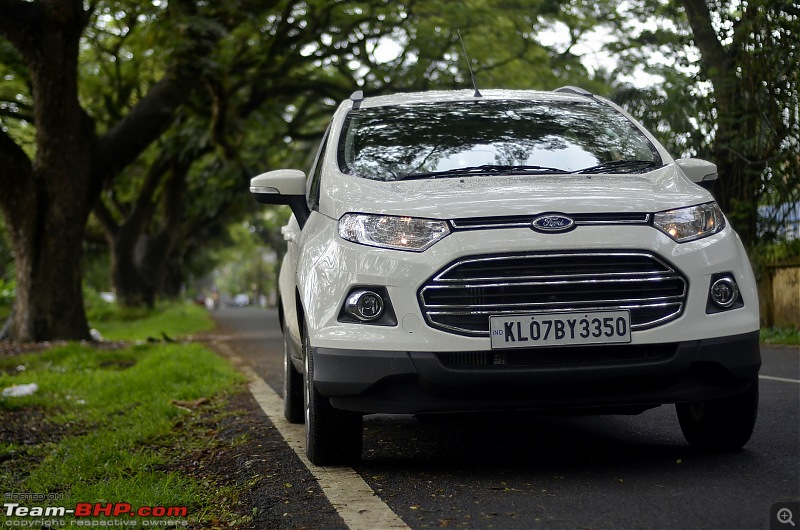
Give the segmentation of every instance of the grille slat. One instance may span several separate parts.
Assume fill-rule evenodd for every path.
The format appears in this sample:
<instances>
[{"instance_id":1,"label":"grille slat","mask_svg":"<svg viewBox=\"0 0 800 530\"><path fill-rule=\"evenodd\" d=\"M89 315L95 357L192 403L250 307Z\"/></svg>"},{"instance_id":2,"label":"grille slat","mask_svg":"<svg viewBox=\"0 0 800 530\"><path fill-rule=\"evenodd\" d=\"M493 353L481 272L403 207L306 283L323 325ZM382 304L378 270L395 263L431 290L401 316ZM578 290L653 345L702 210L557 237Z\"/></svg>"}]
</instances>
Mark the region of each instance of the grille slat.
<instances>
[{"instance_id":1,"label":"grille slat","mask_svg":"<svg viewBox=\"0 0 800 530\"><path fill-rule=\"evenodd\" d=\"M603 363L657 362L666 360L674 356L677 349L674 344L645 345L626 345L612 346L595 346L591 348L578 347L542 348L527 349L499 352L495 351L475 352L450 352L437 354L437 357L445 367L461 369L494 367L498 369L505 369L510 366L524 366L536 368L561 367L568 365L588 365L596 366Z\"/></svg>"},{"instance_id":2,"label":"grille slat","mask_svg":"<svg viewBox=\"0 0 800 530\"><path fill-rule=\"evenodd\" d=\"M529 279L566 277L573 279L580 276L592 278L612 277L622 275L658 275L667 272L673 272L671 268L650 260L639 254L621 253L612 255L600 255L593 259L589 259L584 255L576 256L572 254L551 254L532 262L524 256L482 257L469 262L458 262L445 270L434 279L438 282L459 282L464 280L497 281L525 278Z\"/></svg>"},{"instance_id":3,"label":"grille slat","mask_svg":"<svg viewBox=\"0 0 800 530\"><path fill-rule=\"evenodd\" d=\"M678 317L684 308L688 284L683 276L649 252L624 252L604 253L566 253L526 254L465 258L450 265L427 281L419 291L421 308L430 326L448 332L473 336L488 336L490 315L544 311L630 309L632 331L651 328Z\"/></svg>"}]
</instances>

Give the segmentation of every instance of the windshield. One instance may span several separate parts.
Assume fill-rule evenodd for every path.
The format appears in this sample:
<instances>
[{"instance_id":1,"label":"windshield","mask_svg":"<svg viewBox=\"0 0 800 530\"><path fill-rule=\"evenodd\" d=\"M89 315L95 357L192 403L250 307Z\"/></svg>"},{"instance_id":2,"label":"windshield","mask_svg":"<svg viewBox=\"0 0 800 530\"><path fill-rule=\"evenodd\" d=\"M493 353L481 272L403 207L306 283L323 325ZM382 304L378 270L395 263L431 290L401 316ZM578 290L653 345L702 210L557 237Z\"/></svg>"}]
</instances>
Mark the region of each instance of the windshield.
<instances>
[{"instance_id":1,"label":"windshield","mask_svg":"<svg viewBox=\"0 0 800 530\"><path fill-rule=\"evenodd\" d=\"M662 165L656 149L628 119L607 105L591 101L476 100L376 107L349 111L339 143L339 165L343 172L369 179L385 181L446 176L545 173L552 174L577 172L640 173Z\"/></svg>"}]
</instances>

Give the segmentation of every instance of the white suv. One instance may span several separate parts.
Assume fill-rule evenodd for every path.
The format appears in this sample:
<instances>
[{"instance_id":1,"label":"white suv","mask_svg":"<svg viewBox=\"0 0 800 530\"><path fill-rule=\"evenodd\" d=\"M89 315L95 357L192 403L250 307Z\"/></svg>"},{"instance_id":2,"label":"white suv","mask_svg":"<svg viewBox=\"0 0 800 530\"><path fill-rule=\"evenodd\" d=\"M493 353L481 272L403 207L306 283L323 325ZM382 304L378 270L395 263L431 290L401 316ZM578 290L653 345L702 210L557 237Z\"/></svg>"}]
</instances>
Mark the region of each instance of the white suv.
<instances>
[{"instance_id":1,"label":"white suv","mask_svg":"<svg viewBox=\"0 0 800 530\"><path fill-rule=\"evenodd\" d=\"M285 415L290 422L306 422L307 456L315 465L357 461L362 449L362 415L376 413L427 414L474 411L635 413L674 402L684 435L692 446L714 449L736 449L748 442L756 420L760 363L758 302L754 278L744 248L705 186L717 177L715 165L701 160L674 160L652 135L614 103L571 86L554 91L445 91L364 98L360 91L339 106L322 141L310 174L286 168L252 178L250 191L260 203L290 205L294 214L283 232L289 247L280 272L280 315L285 341Z\"/></svg>"}]
</instances>

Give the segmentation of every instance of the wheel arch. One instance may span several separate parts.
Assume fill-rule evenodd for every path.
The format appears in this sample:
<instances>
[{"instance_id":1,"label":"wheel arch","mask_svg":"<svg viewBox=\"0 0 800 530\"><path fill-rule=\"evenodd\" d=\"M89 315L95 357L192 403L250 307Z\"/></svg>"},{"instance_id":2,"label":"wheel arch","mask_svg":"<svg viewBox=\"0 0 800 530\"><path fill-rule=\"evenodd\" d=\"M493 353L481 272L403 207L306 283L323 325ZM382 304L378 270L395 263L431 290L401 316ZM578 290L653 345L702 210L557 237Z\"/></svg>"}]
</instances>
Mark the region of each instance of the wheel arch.
<instances>
[{"instance_id":1,"label":"wheel arch","mask_svg":"<svg viewBox=\"0 0 800 530\"><path fill-rule=\"evenodd\" d=\"M277 304L278 306L278 314L279 324L281 329L284 333L286 332L285 323L285 316L283 306L283 299L279 295Z\"/></svg>"},{"instance_id":2,"label":"wheel arch","mask_svg":"<svg viewBox=\"0 0 800 530\"><path fill-rule=\"evenodd\" d=\"M304 339L305 330L304 327L305 317L305 313L301 297L299 290L295 287L295 300L297 320L297 324L301 341Z\"/></svg>"}]
</instances>

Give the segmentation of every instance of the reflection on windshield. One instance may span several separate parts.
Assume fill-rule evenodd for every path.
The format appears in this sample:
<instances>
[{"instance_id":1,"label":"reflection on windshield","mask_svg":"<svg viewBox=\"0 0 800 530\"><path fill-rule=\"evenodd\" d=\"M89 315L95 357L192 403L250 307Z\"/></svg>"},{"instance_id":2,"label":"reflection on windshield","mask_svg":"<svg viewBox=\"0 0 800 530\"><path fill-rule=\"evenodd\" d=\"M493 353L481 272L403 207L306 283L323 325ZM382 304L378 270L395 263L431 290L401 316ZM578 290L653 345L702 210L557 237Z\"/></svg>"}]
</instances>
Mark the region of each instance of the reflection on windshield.
<instances>
[{"instance_id":1,"label":"reflection on windshield","mask_svg":"<svg viewBox=\"0 0 800 530\"><path fill-rule=\"evenodd\" d=\"M397 180L409 175L437 172L486 165L521 166L544 166L573 171L615 160L637 160L652 161L660 166L660 159L654 147L627 119L608 106L593 102L480 100L465 102L447 102L367 108L351 111L347 118L339 149L340 166L344 172L375 180Z\"/></svg>"}]
</instances>

